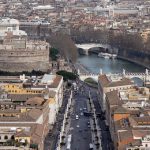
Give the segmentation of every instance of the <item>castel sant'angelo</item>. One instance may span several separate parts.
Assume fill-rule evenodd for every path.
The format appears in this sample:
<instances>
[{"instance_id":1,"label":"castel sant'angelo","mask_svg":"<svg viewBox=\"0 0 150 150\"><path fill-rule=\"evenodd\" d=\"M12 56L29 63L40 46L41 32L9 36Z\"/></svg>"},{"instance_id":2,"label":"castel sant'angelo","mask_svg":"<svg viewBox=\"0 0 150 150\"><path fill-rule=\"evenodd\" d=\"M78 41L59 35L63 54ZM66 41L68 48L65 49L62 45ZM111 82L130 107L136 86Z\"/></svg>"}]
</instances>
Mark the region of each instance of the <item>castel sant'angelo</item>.
<instances>
[{"instance_id":1,"label":"castel sant'angelo","mask_svg":"<svg viewBox=\"0 0 150 150\"><path fill-rule=\"evenodd\" d=\"M35 41L27 40L27 35L25 31L19 30L19 21L15 19L3 18L4 19L0 19L0 70L3 71L16 72L27 71L38 70L43 71L47 71L49 68L49 45L47 42L43 41Z\"/></svg>"}]
</instances>

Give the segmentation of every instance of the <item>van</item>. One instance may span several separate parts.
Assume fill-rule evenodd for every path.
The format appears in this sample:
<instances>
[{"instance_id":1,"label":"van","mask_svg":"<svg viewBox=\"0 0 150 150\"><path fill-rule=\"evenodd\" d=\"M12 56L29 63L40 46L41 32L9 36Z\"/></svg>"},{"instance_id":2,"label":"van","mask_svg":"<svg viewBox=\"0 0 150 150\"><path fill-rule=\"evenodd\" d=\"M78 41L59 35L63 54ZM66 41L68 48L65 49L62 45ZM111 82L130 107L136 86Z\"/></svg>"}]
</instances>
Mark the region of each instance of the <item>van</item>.
<instances>
[{"instance_id":1,"label":"van","mask_svg":"<svg viewBox=\"0 0 150 150\"><path fill-rule=\"evenodd\" d=\"M76 114L76 120L80 119L79 118L78 114L77 116Z\"/></svg>"},{"instance_id":2,"label":"van","mask_svg":"<svg viewBox=\"0 0 150 150\"><path fill-rule=\"evenodd\" d=\"M93 148L94 148L92 143L90 143L89 146L89 150L93 150Z\"/></svg>"}]
</instances>

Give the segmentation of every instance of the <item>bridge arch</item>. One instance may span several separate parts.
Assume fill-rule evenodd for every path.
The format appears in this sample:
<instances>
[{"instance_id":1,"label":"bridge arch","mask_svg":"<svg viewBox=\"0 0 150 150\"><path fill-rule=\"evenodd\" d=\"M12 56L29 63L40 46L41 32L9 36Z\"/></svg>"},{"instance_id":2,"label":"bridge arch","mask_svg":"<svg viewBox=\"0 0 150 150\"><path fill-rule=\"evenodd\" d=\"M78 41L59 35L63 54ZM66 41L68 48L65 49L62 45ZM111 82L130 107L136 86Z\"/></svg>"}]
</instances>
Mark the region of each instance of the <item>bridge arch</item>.
<instances>
[{"instance_id":1,"label":"bridge arch","mask_svg":"<svg viewBox=\"0 0 150 150\"><path fill-rule=\"evenodd\" d=\"M141 78L137 77L132 77L131 80L133 80L135 84L141 87L144 85L144 82Z\"/></svg>"},{"instance_id":2,"label":"bridge arch","mask_svg":"<svg viewBox=\"0 0 150 150\"><path fill-rule=\"evenodd\" d=\"M98 82L98 76L100 75L96 74L86 74L84 75L79 75L81 81L85 81L86 79L90 78L97 82Z\"/></svg>"},{"instance_id":3,"label":"bridge arch","mask_svg":"<svg viewBox=\"0 0 150 150\"><path fill-rule=\"evenodd\" d=\"M140 79L144 81L145 81L146 78L149 79L149 75L147 75L144 73L126 73L125 76L126 77L131 79L136 78Z\"/></svg>"},{"instance_id":4,"label":"bridge arch","mask_svg":"<svg viewBox=\"0 0 150 150\"><path fill-rule=\"evenodd\" d=\"M91 43L87 44L89 43L85 44L76 44L76 46L79 50L83 50L84 54L88 55L90 50L94 48L98 48L111 49L111 47L109 45L105 44Z\"/></svg>"},{"instance_id":5,"label":"bridge arch","mask_svg":"<svg viewBox=\"0 0 150 150\"><path fill-rule=\"evenodd\" d=\"M97 82L97 79L94 77L88 77L83 80L85 81L86 80L90 80L91 79L96 82Z\"/></svg>"}]
</instances>

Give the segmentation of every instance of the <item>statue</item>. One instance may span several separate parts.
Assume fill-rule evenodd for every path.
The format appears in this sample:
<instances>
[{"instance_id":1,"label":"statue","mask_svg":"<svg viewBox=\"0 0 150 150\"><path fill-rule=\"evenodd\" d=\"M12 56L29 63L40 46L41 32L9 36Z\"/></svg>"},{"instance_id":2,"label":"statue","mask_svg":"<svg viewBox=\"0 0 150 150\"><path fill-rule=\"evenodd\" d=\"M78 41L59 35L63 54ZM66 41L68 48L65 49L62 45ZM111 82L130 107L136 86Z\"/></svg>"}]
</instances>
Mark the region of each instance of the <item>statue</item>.
<instances>
[{"instance_id":1,"label":"statue","mask_svg":"<svg viewBox=\"0 0 150 150\"><path fill-rule=\"evenodd\" d=\"M80 75L80 69L77 70L78 75Z\"/></svg>"},{"instance_id":2,"label":"statue","mask_svg":"<svg viewBox=\"0 0 150 150\"><path fill-rule=\"evenodd\" d=\"M150 74L149 73L148 69L146 69L145 72L146 75Z\"/></svg>"},{"instance_id":3,"label":"statue","mask_svg":"<svg viewBox=\"0 0 150 150\"><path fill-rule=\"evenodd\" d=\"M102 75L103 73L102 74L102 69L100 67L100 71L99 74Z\"/></svg>"},{"instance_id":4,"label":"statue","mask_svg":"<svg viewBox=\"0 0 150 150\"><path fill-rule=\"evenodd\" d=\"M123 76L125 76L126 72L124 68L123 71Z\"/></svg>"}]
</instances>

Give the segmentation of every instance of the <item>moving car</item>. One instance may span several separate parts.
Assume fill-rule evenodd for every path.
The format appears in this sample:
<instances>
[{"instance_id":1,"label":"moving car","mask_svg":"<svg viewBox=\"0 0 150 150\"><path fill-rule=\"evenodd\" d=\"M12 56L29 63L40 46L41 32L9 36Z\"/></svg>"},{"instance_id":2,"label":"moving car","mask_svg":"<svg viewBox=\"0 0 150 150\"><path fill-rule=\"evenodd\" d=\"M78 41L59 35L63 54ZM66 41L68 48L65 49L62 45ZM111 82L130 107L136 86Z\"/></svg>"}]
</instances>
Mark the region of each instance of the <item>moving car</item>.
<instances>
[{"instance_id":1,"label":"moving car","mask_svg":"<svg viewBox=\"0 0 150 150\"><path fill-rule=\"evenodd\" d=\"M93 150L93 148L94 148L92 143L90 143L89 146L89 150Z\"/></svg>"},{"instance_id":2,"label":"moving car","mask_svg":"<svg viewBox=\"0 0 150 150\"><path fill-rule=\"evenodd\" d=\"M81 126L78 125L75 127L79 128Z\"/></svg>"},{"instance_id":3,"label":"moving car","mask_svg":"<svg viewBox=\"0 0 150 150\"><path fill-rule=\"evenodd\" d=\"M76 114L76 120L80 119L79 118L78 114L77 116Z\"/></svg>"}]
</instances>

